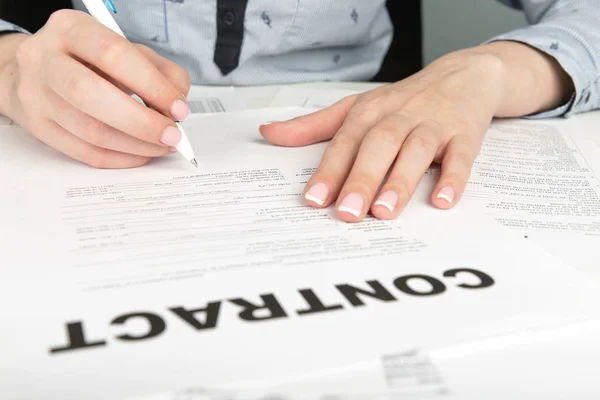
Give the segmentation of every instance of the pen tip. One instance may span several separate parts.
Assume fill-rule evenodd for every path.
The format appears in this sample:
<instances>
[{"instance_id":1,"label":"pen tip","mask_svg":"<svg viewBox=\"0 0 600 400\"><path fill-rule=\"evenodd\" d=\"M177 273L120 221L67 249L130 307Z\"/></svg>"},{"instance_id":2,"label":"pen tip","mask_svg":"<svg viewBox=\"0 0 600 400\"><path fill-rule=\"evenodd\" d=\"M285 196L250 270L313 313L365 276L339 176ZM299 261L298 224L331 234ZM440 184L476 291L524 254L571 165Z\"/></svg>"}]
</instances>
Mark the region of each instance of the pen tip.
<instances>
[{"instance_id":1,"label":"pen tip","mask_svg":"<svg viewBox=\"0 0 600 400\"><path fill-rule=\"evenodd\" d=\"M198 165L196 160L195 158L190 161L192 164L193 165L197 168L198 168Z\"/></svg>"}]
</instances>

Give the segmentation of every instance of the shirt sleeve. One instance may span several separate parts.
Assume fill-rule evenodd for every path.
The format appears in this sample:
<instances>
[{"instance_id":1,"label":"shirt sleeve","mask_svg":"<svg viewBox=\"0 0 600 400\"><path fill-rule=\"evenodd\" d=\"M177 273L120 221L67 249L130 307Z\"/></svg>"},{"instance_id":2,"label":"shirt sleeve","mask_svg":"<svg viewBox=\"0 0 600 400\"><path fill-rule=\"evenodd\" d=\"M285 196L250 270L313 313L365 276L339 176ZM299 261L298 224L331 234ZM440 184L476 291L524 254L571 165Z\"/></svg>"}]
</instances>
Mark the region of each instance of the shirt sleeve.
<instances>
[{"instance_id":1,"label":"shirt sleeve","mask_svg":"<svg viewBox=\"0 0 600 400\"><path fill-rule=\"evenodd\" d=\"M555 58L574 82L575 92L567 103L555 109L531 116L542 118L564 116L600 108L600 0L499 0L506 4L524 11L530 26L495 37L489 41L517 41L533 47Z\"/></svg>"},{"instance_id":2,"label":"shirt sleeve","mask_svg":"<svg viewBox=\"0 0 600 400\"><path fill-rule=\"evenodd\" d=\"M1 19L0 20L0 34L6 33L9 32L14 32L29 33L24 29L18 26L8 22Z\"/></svg>"}]
</instances>

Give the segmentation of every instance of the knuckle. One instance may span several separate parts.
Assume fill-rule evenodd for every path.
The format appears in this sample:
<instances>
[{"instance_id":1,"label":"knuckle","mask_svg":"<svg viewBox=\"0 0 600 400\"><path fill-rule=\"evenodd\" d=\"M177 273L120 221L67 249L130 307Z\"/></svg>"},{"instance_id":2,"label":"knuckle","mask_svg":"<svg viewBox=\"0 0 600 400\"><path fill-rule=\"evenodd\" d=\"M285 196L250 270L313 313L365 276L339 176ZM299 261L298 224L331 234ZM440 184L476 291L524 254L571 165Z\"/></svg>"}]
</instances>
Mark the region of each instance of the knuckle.
<instances>
[{"instance_id":1,"label":"knuckle","mask_svg":"<svg viewBox=\"0 0 600 400\"><path fill-rule=\"evenodd\" d=\"M415 126L420 122L419 116L411 109L402 108L393 112L391 116L396 124L403 123L406 125Z\"/></svg>"},{"instance_id":2,"label":"knuckle","mask_svg":"<svg viewBox=\"0 0 600 400\"><path fill-rule=\"evenodd\" d=\"M172 124L169 120L156 112L145 108L141 113L138 113L139 117L131 130L128 134L144 141L157 143L160 142L160 138L165 129Z\"/></svg>"},{"instance_id":3,"label":"knuckle","mask_svg":"<svg viewBox=\"0 0 600 400\"><path fill-rule=\"evenodd\" d=\"M191 79L188 73L185 69L178 65L173 63L169 68L169 75L180 85L186 87L186 88L190 86Z\"/></svg>"},{"instance_id":4,"label":"knuckle","mask_svg":"<svg viewBox=\"0 0 600 400\"><path fill-rule=\"evenodd\" d=\"M77 13L76 11L66 9L62 9L52 13L48 19L47 26L53 29L56 29L60 31L65 31L70 29L74 26Z\"/></svg>"},{"instance_id":5,"label":"knuckle","mask_svg":"<svg viewBox=\"0 0 600 400\"><path fill-rule=\"evenodd\" d=\"M350 116L355 116L359 118L364 119L372 120L377 118L382 109L381 101L377 98L373 98L369 97L363 98L359 97L356 103L350 111Z\"/></svg>"},{"instance_id":6,"label":"knuckle","mask_svg":"<svg viewBox=\"0 0 600 400\"><path fill-rule=\"evenodd\" d=\"M151 161L152 157L140 156L132 160L126 165L125 164L125 168L135 168L143 166L147 164Z\"/></svg>"},{"instance_id":7,"label":"knuckle","mask_svg":"<svg viewBox=\"0 0 600 400\"><path fill-rule=\"evenodd\" d=\"M435 153L438 147L438 143L436 138L432 135L420 134L415 135L411 135L407 138L406 142L406 146L411 149L416 149L420 152L429 154L431 153Z\"/></svg>"},{"instance_id":8,"label":"knuckle","mask_svg":"<svg viewBox=\"0 0 600 400\"><path fill-rule=\"evenodd\" d=\"M328 145L328 151L338 153L351 154L355 154L359 145L358 141L354 139L348 135L335 135Z\"/></svg>"},{"instance_id":9,"label":"knuckle","mask_svg":"<svg viewBox=\"0 0 600 400\"><path fill-rule=\"evenodd\" d=\"M149 55L154 56L158 56L158 53L153 49L143 44L137 43L133 43L133 46L142 53L147 56Z\"/></svg>"},{"instance_id":10,"label":"knuckle","mask_svg":"<svg viewBox=\"0 0 600 400\"><path fill-rule=\"evenodd\" d=\"M106 155L106 151L102 149L96 147L90 146L86 152L83 157L83 161L88 165L94 168L101 169L107 168L109 167L108 163L108 159Z\"/></svg>"},{"instance_id":11,"label":"knuckle","mask_svg":"<svg viewBox=\"0 0 600 400\"><path fill-rule=\"evenodd\" d=\"M64 79L63 88L68 97L76 102L80 105L84 102L87 96L92 92L93 84L93 80L88 77L83 77L77 74L68 73Z\"/></svg>"},{"instance_id":12,"label":"knuckle","mask_svg":"<svg viewBox=\"0 0 600 400\"><path fill-rule=\"evenodd\" d=\"M447 162L453 165L460 165L464 167L470 167L473 161L471 155L467 152L463 150L454 151L449 153L447 157Z\"/></svg>"},{"instance_id":13,"label":"knuckle","mask_svg":"<svg viewBox=\"0 0 600 400\"><path fill-rule=\"evenodd\" d=\"M131 50L127 43L123 40L118 40L120 39L111 37L107 39L100 40L99 47L100 61L109 66L117 66L121 64L126 54Z\"/></svg>"},{"instance_id":14,"label":"knuckle","mask_svg":"<svg viewBox=\"0 0 600 400\"><path fill-rule=\"evenodd\" d=\"M419 121L419 127L425 129L426 129L431 132L443 132L445 129L447 125L445 124L440 123L438 120L439 117L436 117L436 119L432 118L423 118L423 119Z\"/></svg>"},{"instance_id":15,"label":"knuckle","mask_svg":"<svg viewBox=\"0 0 600 400\"><path fill-rule=\"evenodd\" d=\"M372 140L382 147L392 146L399 147L400 132L394 127L386 124L380 124L371 130L368 135L369 139Z\"/></svg>"},{"instance_id":16,"label":"knuckle","mask_svg":"<svg viewBox=\"0 0 600 400\"><path fill-rule=\"evenodd\" d=\"M108 138L108 134L103 123L95 119L91 118L86 123L84 127L85 131L85 136L90 144L100 147L105 147Z\"/></svg>"}]
</instances>

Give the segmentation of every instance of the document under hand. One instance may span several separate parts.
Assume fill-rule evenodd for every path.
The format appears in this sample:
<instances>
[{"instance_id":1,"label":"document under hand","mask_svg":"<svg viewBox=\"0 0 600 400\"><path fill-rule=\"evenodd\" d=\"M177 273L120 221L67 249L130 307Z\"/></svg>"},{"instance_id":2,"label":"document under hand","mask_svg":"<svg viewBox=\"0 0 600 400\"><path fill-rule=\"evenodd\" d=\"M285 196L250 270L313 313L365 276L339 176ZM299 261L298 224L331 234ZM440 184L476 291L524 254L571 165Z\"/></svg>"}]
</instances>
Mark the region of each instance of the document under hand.
<instances>
[{"instance_id":1,"label":"document under hand","mask_svg":"<svg viewBox=\"0 0 600 400\"><path fill-rule=\"evenodd\" d=\"M483 338L554 327L597 318L600 290L577 272L486 217L462 205L448 211L437 210L428 203L435 176L427 175L406 210L395 222L369 219L357 224L341 223L330 209L318 210L306 206L302 198L303 187L317 166L326 143L300 148L279 148L266 143L257 132L260 123L294 117L307 111L283 108L189 117L185 125L199 162L198 171L177 157L160 158L146 167L129 170L95 170L71 160L36 141L17 127L3 129L0 138L0 175L3 189L0 204L1 281L0 386L5 399L97 399L141 396L188 387L245 387L311 375L320 370L333 370L394 351L455 345Z\"/></svg>"},{"instance_id":2,"label":"document under hand","mask_svg":"<svg viewBox=\"0 0 600 400\"><path fill-rule=\"evenodd\" d=\"M600 143L595 121L588 114L565 120L539 122L528 120L495 121L488 131L479 155L472 170L469 184L461 201L470 207L483 209L485 213L495 218L497 222L515 231L523 237L596 279L600 279L599 256L597 248L600 243ZM273 100L272 106L301 106L307 108L324 108L353 93L345 90L330 90L288 87L281 90Z\"/></svg>"},{"instance_id":3,"label":"document under hand","mask_svg":"<svg viewBox=\"0 0 600 400\"><path fill-rule=\"evenodd\" d=\"M583 127L573 129L576 124L572 122L561 124L554 122L514 121L495 122L488 131L480 153L476 161L466 190L462 200L469 207L481 207L485 213L495 218L497 222L512 229L525 239L538 245L600 281L600 253L597 248L600 244L600 147L585 137ZM568 126L568 130L561 127Z\"/></svg>"},{"instance_id":4,"label":"document under hand","mask_svg":"<svg viewBox=\"0 0 600 400\"><path fill-rule=\"evenodd\" d=\"M360 92L353 90L342 90L320 89L296 87L282 87L277 93L271 101L270 107L289 107L316 108L318 109L328 107L345 97L351 96Z\"/></svg>"},{"instance_id":5,"label":"document under hand","mask_svg":"<svg viewBox=\"0 0 600 400\"><path fill-rule=\"evenodd\" d=\"M393 399L466 400L520 398L542 398L548 400L561 400L568 398L596 400L600 395L596 365L600 355L599 322L576 324L550 330L522 333L472 342L462 345L430 350L418 349L385 354L369 362L364 362L330 371L316 371L313 375L294 380L276 381L261 387L227 387L217 388L194 386L152 395L132 397L126 400L320 400L325 399L348 400L389 400Z\"/></svg>"}]
</instances>

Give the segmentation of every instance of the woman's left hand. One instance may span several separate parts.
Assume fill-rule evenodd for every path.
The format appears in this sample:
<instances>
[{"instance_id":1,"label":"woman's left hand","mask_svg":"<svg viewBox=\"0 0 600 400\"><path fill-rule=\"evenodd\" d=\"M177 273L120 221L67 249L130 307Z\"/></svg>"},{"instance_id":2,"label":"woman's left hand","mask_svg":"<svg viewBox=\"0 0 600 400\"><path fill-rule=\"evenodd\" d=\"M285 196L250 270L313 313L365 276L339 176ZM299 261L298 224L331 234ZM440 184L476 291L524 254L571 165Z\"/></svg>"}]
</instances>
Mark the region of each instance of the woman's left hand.
<instances>
[{"instance_id":1,"label":"woman's left hand","mask_svg":"<svg viewBox=\"0 0 600 400\"><path fill-rule=\"evenodd\" d=\"M289 121L272 123L261 127L261 133L271 143L286 146L301 146L332 139L317 170L307 184L304 195L308 203L315 207L326 207L334 202L338 216L349 223L362 220L369 211L379 219L391 219L396 218L408 202L424 174L433 162L441 163L441 175L432 195L432 204L443 209L450 208L459 200L465 188L474 161L480 149L485 132L503 100L506 72L502 60L494 55L464 50L443 57L408 79L358 95L346 98L328 108Z\"/></svg>"}]
</instances>

